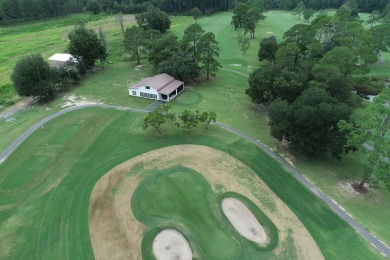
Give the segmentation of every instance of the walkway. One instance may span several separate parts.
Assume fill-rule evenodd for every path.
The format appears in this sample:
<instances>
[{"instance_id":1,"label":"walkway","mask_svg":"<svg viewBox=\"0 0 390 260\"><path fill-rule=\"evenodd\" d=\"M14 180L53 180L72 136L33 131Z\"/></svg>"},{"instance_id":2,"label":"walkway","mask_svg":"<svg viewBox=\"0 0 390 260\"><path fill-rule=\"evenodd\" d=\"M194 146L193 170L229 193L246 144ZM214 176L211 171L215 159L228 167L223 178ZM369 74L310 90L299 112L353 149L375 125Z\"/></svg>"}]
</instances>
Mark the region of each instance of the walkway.
<instances>
[{"instance_id":1,"label":"walkway","mask_svg":"<svg viewBox=\"0 0 390 260\"><path fill-rule=\"evenodd\" d=\"M280 156L274 152L268 147L259 141L239 130L219 122L212 123L213 124L229 131L251 142L260 148L278 162L300 182L310 190L325 203L340 217L344 220L362 236L381 252L385 255L390 258L390 248L363 227L350 215L339 206L329 197L310 182L301 174ZM88 107L99 107L143 113L151 112L148 110L142 109L101 104L87 104L68 108L48 116L32 126L23 133L0 154L0 164L6 160L10 154L18 148L26 138L27 138L35 131L51 120L69 112Z\"/></svg>"}]
</instances>

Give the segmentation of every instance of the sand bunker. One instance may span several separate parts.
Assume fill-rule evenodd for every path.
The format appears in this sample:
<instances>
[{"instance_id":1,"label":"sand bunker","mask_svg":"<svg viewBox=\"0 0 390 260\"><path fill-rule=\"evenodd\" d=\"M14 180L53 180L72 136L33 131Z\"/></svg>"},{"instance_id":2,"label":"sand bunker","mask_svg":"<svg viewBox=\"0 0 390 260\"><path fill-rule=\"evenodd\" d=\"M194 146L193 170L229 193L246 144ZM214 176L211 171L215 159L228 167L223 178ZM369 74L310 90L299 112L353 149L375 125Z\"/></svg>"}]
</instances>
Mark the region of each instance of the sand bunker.
<instances>
[{"instance_id":1,"label":"sand bunker","mask_svg":"<svg viewBox=\"0 0 390 260\"><path fill-rule=\"evenodd\" d=\"M246 238L259 244L263 246L267 245L267 236L263 227L257 220L250 210L240 201L234 198L224 198L221 202L223 212L227 218L239 234Z\"/></svg>"},{"instance_id":2,"label":"sand bunker","mask_svg":"<svg viewBox=\"0 0 390 260\"><path fill-rule=\"evenodd\" d=\"M131 159L119 165L100 178L94 187L90 198L89 209L89 231L95 259L142 259L141 244L143 236L149 229L135 218L131 208L130 198L139 184L146 177L151 175L155 170L168 168L177 165L190 168L203 175L209 183L215 193L231 191L241 194L253 202L278 228L279 244L273 251L276 256L290 250L294 246L297 259L324 259L315 241L297 217L251 169L235 158L223 152L209 147L198 145L177 145L151 151ZM191 252L196 255L196 251Z\"/></svg>"},{"instance_id":3,"label":"sand bunker","mask_svg":"<svg viewBox=\"0 0 390 260\"><path fill-rule=\"evenodd\" d=\"M172 229L165 229L158 233L153 242L153 253L157 260L192 260L192 252L190 247L187 241L181 233L176 230Z\"/></svg>"}]
</instances>

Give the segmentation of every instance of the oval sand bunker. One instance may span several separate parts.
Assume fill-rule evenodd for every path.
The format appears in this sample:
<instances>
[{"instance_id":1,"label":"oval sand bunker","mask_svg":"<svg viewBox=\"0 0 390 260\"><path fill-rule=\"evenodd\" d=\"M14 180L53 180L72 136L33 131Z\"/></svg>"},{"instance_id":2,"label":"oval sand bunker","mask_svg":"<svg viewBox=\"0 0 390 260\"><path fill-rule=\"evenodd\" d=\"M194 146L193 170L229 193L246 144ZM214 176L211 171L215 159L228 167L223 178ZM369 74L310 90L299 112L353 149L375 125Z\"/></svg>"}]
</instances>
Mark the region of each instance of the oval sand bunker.
<instances>
[{"instance_id":1,"label":"oval sand bunker","mask_svg":"<svg viewBox=\"0 0 390 260\"><path fill-rule=\"evenodd\" d=\"M267 236L264 229L252 213L242 202L237 199L233 198L224 198L221 202L222 210L225 215L238 233L249 240L253 241L263 246L268 243Z\"/></svg>"},{"instance_id":2,"label":"oval sand bunker","mask_svg":"<svg viewBox=\"0 0 390 260\"><path fill-rule=\"evenodd\" d=\"M165 229L158 233L153 242L153 253L157 260L192 260L192 252L190 247L187 241L181 233L173 229Z\"/></svg>"}]
</instances>

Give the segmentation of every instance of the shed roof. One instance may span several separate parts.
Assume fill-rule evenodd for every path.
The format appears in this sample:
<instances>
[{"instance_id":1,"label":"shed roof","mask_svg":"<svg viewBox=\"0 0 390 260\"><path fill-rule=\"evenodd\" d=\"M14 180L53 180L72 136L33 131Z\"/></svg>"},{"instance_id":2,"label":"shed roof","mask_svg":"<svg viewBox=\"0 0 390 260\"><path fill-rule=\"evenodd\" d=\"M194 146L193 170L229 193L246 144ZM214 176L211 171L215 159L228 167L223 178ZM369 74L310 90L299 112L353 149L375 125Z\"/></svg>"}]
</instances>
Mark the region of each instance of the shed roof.
<instances>
[{"instance_id":1,"label":"shed roof","mask_svg":"<svg viewBox=\"0 0 390 260\"><path fill-rule=\"evenodd\" d=\"M183 84L183 82L178 80L175 80L173 81L160 90L159 93L163 94L168 95L171 93L181 85Z\"/></svg>"},{"instance_id":2,"label":"shed roof","mask_svg":"<svg viewBox=\"0 0 390 260\"><path fill-rule=\"evenodd\" d=\"M53 55L47 60L56 61L61 61L66 62L70 60L76 60L71 54L63 53L57 53Z\"/></svg>"}]
</instances>

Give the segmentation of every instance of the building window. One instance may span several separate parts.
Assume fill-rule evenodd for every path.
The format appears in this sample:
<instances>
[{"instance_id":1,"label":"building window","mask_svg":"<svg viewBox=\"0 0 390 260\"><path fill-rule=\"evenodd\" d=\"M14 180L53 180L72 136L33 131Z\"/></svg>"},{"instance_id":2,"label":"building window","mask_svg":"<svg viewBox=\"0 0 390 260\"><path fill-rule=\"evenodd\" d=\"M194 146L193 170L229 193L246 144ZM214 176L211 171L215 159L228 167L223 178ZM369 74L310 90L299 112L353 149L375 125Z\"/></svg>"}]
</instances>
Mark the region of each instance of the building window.
<instances>
[{"instance_id":1,"label":"building window","mask_svg":"<svg viewBox=\"0 0 390 260\"><path fill-rule=\"evenodd\" d=\"M132 91L132 95L135 96L137 95L136 91Z\"/></svg>"},{"instance_id":2,"label":"building window","mask_svg":"<svg viewBox=\"0 0 390 260\"><path fill-rule=\"evenodd\" d=\"M151 88L148 86L144 86L146 87L144 88L149 90Z\"/></svg>"},{"instance_id":3,"label":"building window","mask_svg":"<svg viewBox=\"0 0 390 260\"><path fill-rule=\"evenodd\" d=\"M157 95L156 94L152 94L141 92L140 91L140 96L143 97L148 98L157 99Z\"/></svg>"}]
</instances>

